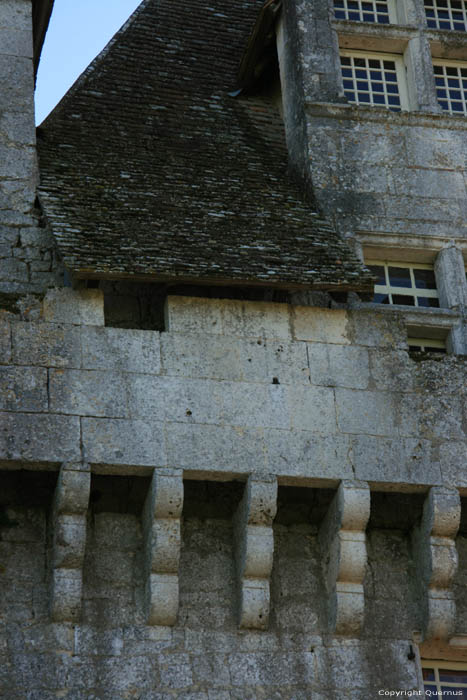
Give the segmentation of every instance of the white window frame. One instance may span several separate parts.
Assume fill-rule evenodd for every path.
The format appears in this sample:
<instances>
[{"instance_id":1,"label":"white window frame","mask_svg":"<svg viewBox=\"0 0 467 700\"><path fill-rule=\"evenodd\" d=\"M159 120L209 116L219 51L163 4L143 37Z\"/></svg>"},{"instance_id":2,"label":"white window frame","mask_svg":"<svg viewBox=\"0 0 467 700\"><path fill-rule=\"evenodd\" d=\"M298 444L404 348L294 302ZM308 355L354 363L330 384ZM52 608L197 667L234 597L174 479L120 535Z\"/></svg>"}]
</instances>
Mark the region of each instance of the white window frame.
<instances>
[{"instance_id":1,"label":"white window frame","mask_svg":"<svg viewBox=\"0 0 467 700\"><path fill-rule=\"evenodd\" d=\"M442 60L437 58L433 58L433 66L438 65L448 67L462 68L467 69L467 61L450 61ZM467 116L467 86L462 92L462 100L464 107L464 112L458 111L446 110L442 107L443 113L450 114L456 116ZM461 80L466 80L467 82L467 77L463 78L459 76ZM445 99L437 96L438 104L440 99ZM436 80L436 76L434 73L434 77ZM435 89L437 89L437 85Z\"/></svg>"},{"instance_id":2,"label":"white window frame","mask_svg":"<svg viewBox=\"0 0 467 700\"><path fill-rule=\"evenodd\" d=\"M439 681L439 669L441 668L447 670L458 670L467 671L467 664L463 662L457 662L437 660L421 659L421 665L422 669L433 669L435 674L435 681L424 681L424 686L430 683L430 688L441 693L441 687L447 688L451 688L454 690L467 688L467 683L464 684L443 682ZM440 694L439 697L445 697Z\"/></svg>"},{"instance_id":3,"label":"white window frame","mask_svg":"<svg viewBox=\"0 0 467 700\"><path fill-rule=\"evenodd\" d=\"M368 51L350 50L340 50L340 57L364 58L369 59L390 60L394 62L396 70L397 83L399 92L400 108L403 111L409 111L409 101L406 71L404 63L404 59L401 54L381 53ZM383 109L387 109L391 111L389 106L380 104L376 104L372 102L352 102L352 104L356 104L360 106L375 107ZM355 88L354 93L358 92Z\"/></svg>"},{"instance_id":4,"label":"white window frame","mask_svg":"<svg viewBox=\"0 0 467 700\"><path fill-rule=\"evenodd\" d=\"M420 349L421 352L428 352L427 348L432 349L438 349L441 351L446 352L446 341L438 338L428 338L408 337L407 341L409 346L409 350Z\"/></svg>"},{"instance_id":5,"label":"white window frame","mask_svg":"<svg viewBox=\"0 0 467 700\"><path fill-rule=\"evenodd\" d=\"M366 2L373 5L373 13L377 16L375 4L382 4L381 0L353 0L359 4L358 12L361 18L358 20L348 18L348 13L356 11L348 8L348 0L342 0L345 8L334 8L334 10L338 9L344 11L346 15L345 20L350 21L354 21L368 23L368 21L363 19L363 15L366 11L362 9L362 3ZM375 21L374 23L382 26L388 26L392 24L397 24L396 0L386 0L386 3L388 10L389 25ZM339 21L340 18L335 18Z\"/></svg>"},{"instance_id":6,"label":"white window frame","mask_svg":"<svg viewBox=\"0 0 467 700\"><path fill-rule=\"evenodd\" d=\"M451 0L447 0L448 7L444 8L438 8L436 4L438 0L433 0L433 7L435 14L436 27L429 27L429 29L439 29L443 31L467 31L467 7L463 0L463 9L461 10L463 17L464 25L465 25L463 29L454 29L454 20L452 16L453 8L450 6ZM443 27L439 26L439 19L437 13L438 9L441 9L448 12L449 16L450 27ZM424 6L425 16L427 8L424 1ZM426 17L427 21L434 19ZM455 12L459 12L459 10L454 10Z\"/></svg>"},{"instance_id":7,"label":"white window frame","mask_svg":"<svg viewBox=\"0 0 467 700\"><path fill-rule=\"evenodd\" d=\"M392 296L394 294L414 297L415 302L413 306L407 306L407 308L431 308L418 306L417 296L439 299L439 294L437 289L421 289L416 287L413 270L418 269L422 269L434 271L433 265L400 261L384 260L371 260L365 260L365 266L379 266L384 267L387 283L384 285L375 284L373 292L387 295L390 300L390 305L393 305ZM400 267L409 269L412 283L412 287L396 287L389 284L389 276L388 267Z\"/></svg>"}]
</instances>

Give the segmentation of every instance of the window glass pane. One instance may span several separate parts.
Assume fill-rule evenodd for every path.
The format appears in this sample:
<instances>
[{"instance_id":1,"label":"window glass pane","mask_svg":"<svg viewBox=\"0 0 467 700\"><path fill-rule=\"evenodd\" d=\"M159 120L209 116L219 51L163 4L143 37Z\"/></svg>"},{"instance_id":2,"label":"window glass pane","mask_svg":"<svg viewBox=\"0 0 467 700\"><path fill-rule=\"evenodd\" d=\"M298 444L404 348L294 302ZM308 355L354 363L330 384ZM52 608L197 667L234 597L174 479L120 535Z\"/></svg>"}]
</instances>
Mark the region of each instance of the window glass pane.
<instances>
[{"instance_id":1,"label":"window glass pane","mask_svg":"<svg viewBox=\"0 0 467 700\"><path fill-rule=\"evenodd\" d=\"M439 672L439 677L441 682L454 683L458 683L467 684L467 670L441 669L440 667Z\"/></svg>"},{"instance_id":2,"label":"window glass pane","mask_svg":"<svg viewBox=\"0 0 467 700\"><path fill-rule=\"evenodd\" d=\"M417 300L418 306L426 307L439 308L439 301L437 298L423 297L417 297Z\"/></svg>"},{"instance_id":3,"label":"window glass pane","mask_svg":"<svg viewBox=\"0 0 467 700\"><path fill-rule=\"evenodd\" d=\"M400 287L412 287L410 272L409 268L400 267L396 267L388 266L389 278L389 282L391 286Z\"/></svg>"},{"instance_id":4,"label":"window glass pane","mask_svg":"<svg viewBox=\"0 0 467 700\"><path fill-rule=\"evenodd\" d=\"M424 668L422 669L423 675L423 680L430 680L434 681L435 680L435 676L434 669Z\"/></svg>"},{"instance_id":5,"label":"window glass pane","mask_svg":"<svg viewBox=\"0 0 467 700\"><path fill-rule=\"evenodd\" d=\"M389 304L390 302L389 296L387 294L375 293L373 299L373 303Z\"/></svg>"},{"instance_id":6,"label":"window glass pane","mask_svg":"<svg viewBox=\"0 0 467 700\"><path fill-rule=\"evenodd\" d=\"M397 305L414 306L415 306L415 300L413 296L392 294L393 304Z\"/></svg>"},{"instance_id":7,"label":"window glass pane","mask_svg":"<svg viewBox=\"0 0 467 700\"><path fill-rule=\"evenodd\" d=\"M436 289L436 281L435 276L433 270L421 269L414 268L413 272L415 280L415 286L420 289Z\"/></svg>"}]
</instances>

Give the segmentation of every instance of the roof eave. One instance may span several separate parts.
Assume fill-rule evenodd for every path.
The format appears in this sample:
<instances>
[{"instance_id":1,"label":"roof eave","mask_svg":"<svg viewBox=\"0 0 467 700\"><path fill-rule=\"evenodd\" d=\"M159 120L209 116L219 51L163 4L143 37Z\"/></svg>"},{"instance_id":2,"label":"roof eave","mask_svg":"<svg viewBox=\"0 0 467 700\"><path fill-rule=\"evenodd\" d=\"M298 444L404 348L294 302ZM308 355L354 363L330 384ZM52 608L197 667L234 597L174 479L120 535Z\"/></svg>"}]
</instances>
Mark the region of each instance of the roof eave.
<instances>
[{"instance_id":1,"label":"roof eave","mask_svg":"<svg viewBox=\"0 0 467 700\"><path fill-rule=\"evenodd\" d=\"M275 33L275 25L282 7L282 0L266 0L259 13L255 24L250 35L240 63L237 79L238 87L242 89L251 89L258 81L271 60L272 55L276 52Z\"/></svg>"},{"instance_id":2,"label":"roof eave","mask_svg":"<svg viewBox=\"0 0 467 700\"><path fill-rule=\"evenodd\" d=\"M137 272L116 272L103 269L99 270L92 268L74 268L65 264L73 279L96 279L113 281L128 280L143 282L170 284L183 284L203 286L255 287L272 288L293 292L300 291L356 292L365 293L373 293L374 281L362 280L358 278L354 281L338 282L327 282L321 280L316 282L293 282L286 280L281 280L276 277L270 280L247 277L232 277L217 275L206 275L205 277L191 276L184 273L178 275Z\"/></svg>"},{"instance_id":3,"label":"roof eave","mask_svg":"<svg viewBox=\"0 0 467 700\"><path fill-rule=\"evenodd\" d=\"M39 63L41 52L51 15L54 3L54 0L33 0L32 5L33 33L33 44L34 66L34 71L36 76Z\"/></svg>"}]
</instances>

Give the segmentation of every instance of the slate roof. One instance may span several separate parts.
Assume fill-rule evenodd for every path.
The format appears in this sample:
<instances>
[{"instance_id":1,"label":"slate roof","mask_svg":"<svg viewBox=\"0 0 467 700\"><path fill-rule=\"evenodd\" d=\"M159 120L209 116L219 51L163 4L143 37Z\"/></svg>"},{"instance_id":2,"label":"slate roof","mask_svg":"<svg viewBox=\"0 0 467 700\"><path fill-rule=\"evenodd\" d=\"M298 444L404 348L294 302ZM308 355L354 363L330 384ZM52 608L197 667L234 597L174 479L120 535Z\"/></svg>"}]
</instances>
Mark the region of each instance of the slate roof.
<instances>
[{"instance_id":1,"label":"slate roof","mask_svg":"<svg viewBox=\"0 0 467 700\"><path fill-rule=\"evenodd\" d=\"M287 175L287 157L281 120L271 100L265 96L233 97L227 94L235 88L236 74L242 53L263 0L145 0L39 129L38 138L41 177L40 198L67 267L78 277L129 278L217 284L260 284L284 288L369 289L373 280L328 223L316 213L299 188Z\"/></svg>"}]
</instances>

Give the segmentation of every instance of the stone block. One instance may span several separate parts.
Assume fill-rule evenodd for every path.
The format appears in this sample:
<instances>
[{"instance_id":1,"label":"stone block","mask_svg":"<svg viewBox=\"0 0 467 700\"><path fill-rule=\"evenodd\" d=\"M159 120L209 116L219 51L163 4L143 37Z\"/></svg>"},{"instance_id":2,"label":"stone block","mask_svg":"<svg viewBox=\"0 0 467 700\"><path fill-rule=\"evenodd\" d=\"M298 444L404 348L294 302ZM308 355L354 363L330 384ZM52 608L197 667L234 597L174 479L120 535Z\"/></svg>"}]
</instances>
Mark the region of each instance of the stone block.
<instances>
[{"instance_id":1,"label":"stone block","mask_svg":"<svg viewBox=\"0 0 467 700\"><path fill-rule=\"evenodd\" d=\"M348 319L347 312L342 310L333 310L311 307L294 307L291 315L294 339L334 344L350 344L348 333Z\"/></svg>"},{"instance_id":2,"label":"stone block","mask_svg":"<svg viewBox=\"0 0 467 700\"><path fill-rule=\"evenodd\" d=\"M0 111L9 111L17 110L25 113L29 113L32 121L34 117L33 92L34 87L33 82L33 68L31 60L25 57L16 57L0 53Z\"/></svg>"},{"instance_id":3,"label":"stone block","mask_svg":"<svg viewBox=\"0 0 467 700\"><path fill-rule=\"evenodd\" d=\"M14 364L27 365L39 365L47 367L79 368L81 364L81 352L80 329L69 326L62 326L57 324L35 323L25 323L13 322L12 327L12 356Z\"/></svg>"},{"instance_id":4,"label":"stone block","mask_svg":"<svg viewBox=\"0 0 467 700\"><path fill-rule=\"evenodd\" d=\"M90 471L82 471L68 470L65 464L61 469L56 489L54 505L56 514L73 514L82 515L87 509L89 500L90 484ZM76 522L71 519L70 523Z\"/></svg>"},{"instance_id":5,"label":"stone block","mask_svg":"<svg viewBox=\"0 0 467 700\"><path fill-rule=\"evenodd\" d=\"M175 422L213 424L226 424L251 427L270 427L287 428L290 424L290 410L289 405L293 403L292 388L285 386L226 381L187 379L176 377L152 377L145 375L134 375L129 388L129 410L133 418L151 418L155 420L166 420Z\"/></svg>"},{"instance_id":6,"label":"stone block","mask_svg":"<svg viewBox=\"0 0 467 700\"><path fill-rule=\"evenodd\" d=\"M128 418L128 393L130 381L127 374L113 372L104 372L96 370L83 370L51 369L49 374L50 410L57 413L63 413L114 418Z\"/></svg>"},{"instance_id":7,"label":"stone block","mask_svg":"<svg viewBox=\"0 0 467 700\"><path fill-rule=\"evenodd\" d=\"M437 454L433 454L433 461L437 460L442 475L438 481L447 485L459 487L467 487L467 476L465 468L465 457L467 449L466 441L456 441L450 440L443 443L436 448Z\"/></svg>"},{"instance_id":8,"label":"stone block","mask_svg":"<svg viewBox=\"0 0 467 700\"><path fill-rule=\"evenodd\" d=\"M440 198L447 199L459 199L466 196L463 174L459 172L444 170L411 169L407 168L402 169L394 168L394 178L395 192L400 195L407 195L410 197L424 198L429 197L436 199Z\"/></svg>"},{"instance_id":9,"label":"stone block","mask_svg":"<svg viewBox=\"0 0 467 700\"><path fill-rule=\"evenodd\" d=\"M54 568L58 568L75 569L80 568L83 560L86 538L86 520L80 515L73 515L65 514L57 520L54 530L54 535L53 564Z\"/></svg>"},{"instance_id":10,"label":"stone block","mask_svg":"<svg viewBox=\"0 0 467 700\"><path fill-rule=\"evenodd\" d=\"M288 393L288 407L291 418L291 424L292 428L325 434L334 434L337 430L335 401L333 389L325 387L303 386L290 387Z\"/></svg>"},{"instance_id":11,"label":"stone block","mask_svg":"<svg viewBox=\"0 0 467 700\"><path fill-rule=\"evenodd\" d=\"M0 367L0 410L13 411L40 412L47 411L48 406L47 387L47 370L42 368L18 367Z\"/></svg>"},{"instance_id":12,"label":"stone block","mask_svg":"<svg viewBox=\"0 0 467 700\"><path fill-rule=\"evenodd\" d=\"M355 470L355 475L358 479L391 483L428 484L437 484L441 482L441 476L439 464L431 459L431 445L430 441L413 438L384 438L367 435L359 435L352 439L352 451L351 456Z\"/></svg>"},{"instance_id":13,"label":"stone block","mask_svg":"<svg viewBox=\"0 0 467 700\"><path fill-rule=\"evenodd\" d=\"M222 318L223 300L213 300L179 296L168 296L166 301L165 316L165 324L166 330L170 332L190 333L223 334L223 329Z\"/></svg>"},{"instance_id":14,"label":"stone block","mask_svg":"<svg viewBox=\"0 0 467 700\"><path fill-rule=\"evenodd\" d=\"M152 573L147 577L146 593L148 616L148 624L153 625L162 625L173 626L176 622L178 612L179 598L179 590L178 575L174 574Z\"/></svg>"},{"instance_id":15,"label":"stone block","mask_svg":"<svg viewBox=\"0 0 467 700\"><path fill-rule=\"evenodd\" d=\"M163 371L168 375L191 377L202 377L225 380L258 382L287 384L294 383L309 383L309 371L305 343L288 343L280 341L237 339L222 336L182 335L166 333L161 335L161 346Z\"/></svg>"},{"instance_id":16,"label":"stone block","mask_svg":"<svg viewBox=\"0 0 467 700\"><path fill-rule=\"evenodd\" d=\"M400 350L381 350L375 349L370 351L370 356L371 378L373 383L373 387L378 390L407 392L412 390L414 381L414 365L407 352Z\"/></svg>"},{"instance_id":17,"label":"stone block","mask_svg":"<svg viewBox=\"0 0 467 700\"><path fill-rule=\"evenodd\" d=\"M27 285L28 281L28 272L27 265L25 262L12 258L4 258L0 260L0 279L6 279L10 283L19 283L22 285ZM22 291L25 290L23 286Z\"/></svg>"},{"instance_id":18,"label":"stone block","mask_svg":"<svg viewBox=\"0 0 467 700\"><path fill-rule=\"evenodd\" d=\"M76 290L69 288L56 288L48 291L43 302L43 313L44 321L51 323L64 323L76 325L104 326L103 292L98 289L84 289Z\"/></svg>"},{"instance_id":19,"label":"stone block","mask_svg":"<svg viewBox=\"0 0 467 700\"><path fill-rule=\"evenodd\" d=\"M52 620L56 622L78 620L81 612L82 578L82 571L79 569L70 569L61 568L54 569L52 574L50 607Z\"/></svg>"},{"instance_id":20,"label":"stone block","mask_svg":"<svg viewBox=\"0 0 467 700\"><path fill-rule=\"evenodd\" d=\"M21 461L33 463L58 463L80 459L80 433L79 418L72 416L39 415L33 414L14 414L2 413L0 417L0 460L7 461Z\"/></svg>"},{"instance_id":21,"label":"stone block","mask_svg":"<svg viewBox=\"0 0 467 700\"><path fill-rule=\"evenodd\" d=\"M0 135L4 135L9 142L21 145L35 146L35 135L34 122L31 114L12 111L5 111L0 116ZM22 240L23 244L27 244L27 240Z\"/></svg>"},{"instance_id":22,"label":"stone block","mask_svg":"<svg viewBox=\"0 0 467 700\"><path fill-rule=\"evenodd\" d=\"M397 432L395 416L394 396L389 393L343 389L339 388L335 390L336 396L337 421L340 429L346 433L358 433L378 435L393 435Z\"/></svg>"},{"instance_id":23,"label":"stone block","mask_svg":"<svg viewBox=\"0 0 467 700\"><path fill-rule=\"evenodd\" d=\"M389 348L392 350L408 350L407 335L405 324L401 315L396 313L390 315L373 309L369 310L353 310L348 312L349 318L349 332L352 342L358 345L373 347Z\"/></svg>"},{"instance_id":24,"label":"stone block","mask_svg":"<svg viewBox=\"0 0 467 700\"><path fill-rule=\"evenodd\" d=\"M31 33L32 29L31 16L31 9L28 4L17 0L2 0L0 7L0 27L22 30L27 30Z\"/></svg>"},{"instance_id":25,"label":"stone block","mask_svg":"<svg viewBox=\"0 0 467 700\"><path fill-rule=\"evenodd\" d=\"M263 433L261 429L252 429L240 427L201 425L187 425L179 423L168 423L166 427L167 445L167 456L168 462L181 468L194 470L207 469L237 473L245 473L266 468L266 462Z\"/></svg>"},{"instance_id":26,"label":"stone block","mask_svg":"<svg viewBox=\"0 0 467 700\"><path fill-rule=\"evenodd\" d=\"M230 687L230 677L228 668L225 662L225 656L219 653L205 654L199 654L192 656L193 676L194 683L207 686L210 700L230 700L230 694L226 691L218 690L219 686Z\"/></svg>"},{"instance_id":27,"label":"stone block","mask_svg":"<svg viewBox=\"0 0 467 700\"><path fill-rule=\"evenodd\" d=\"M138 420L132 421L128 420L93 418L82 418L83 440L88 462L109 465L145 466L162 466L167 463L165 448L164 428L162 423ZM174 460L172 464L178 464Z\"/></svg>"},{"instance_id":28,"label":"stone block","mask_svg":"<svg viewBox=\"0 0 467 700\"><path fill-rule=\"evenodd\" d=\"M180 523L180 519L156 519L152 526L152 534L150 546L149 559L150 568L153 573L178 573L181 540Z\"/></svg>"},{"instance_id":29,"label":"stone block","mask_svg":"<svg viewBox=\"0 0 467 700\"><path fill-rule=\"evenodd\" d=\"M169 296L167 300L166 315L166 327L169 332L219 334L240 337L262 337L269 338L290 339L289 305L275 303L246 301L205 299L175 296Z\"/></svg>"},{"instance_id":30,"label":"stone block","mask_svg":"<svg viewBox=\"0 0 467 700\"><path fill-rule=\"evenodd\" d=\"M0 364L5 365L9 363L11 359L11 329L10 324L7 318L2 318L2 315L0 311Z\"/></svg>"},{"instance_id":31,"label":"stone block","mask_svg":"<svg viewBox=\"0 0 467 700\"><path fill-rule=\"evenodd\" d=\"M6 55L20 57L24 57L32 59L33 55L32 36L31 31L20 29L16 29L9 27L2 27L0 23L0 53Z\"/></svg>"},{"instance_id":32,"label":"stone block","mask_svg":"<svg viewBox=\"0 0 467 700\"><path fill-rule=\"evenodd\" d=\"M299 430L290 431L276 430L265 430L264 437L267 453L267 471L279 475L309 478L317 477L331 479L351 478L353 473L349 455L350 439L345 435L321 435L312 432Z\"/></svg>"},{"instance_id":33,"label":"stone block","mask_svg":"<svg viewBox=\"0 0 467 700\"><path fill-rule=\"evenodd\" d=\"M267 629L269 617L270 597L269 584L269 580L265 579L258 579L244 578L240 585L240 627L247 629Z\"/></svg>"},{"instance_id":34,"label":"stone block","mask_svg":"<svg viewBox=\"0 0 467 700\"><path fill-rule=\"evenodd\" d=\"M439 296L440 306L445 308L456 309L460 307L467 307L467 281L465 269L465 264L461 249L452 243L440 251L436 259L435 266L436 281Z\"/></svg>"},{"instance_id":35,"label":"stone block","mask_svg":"<svg viewBox=\"0 0 467 700\"><path fill-rule=\"evenodd\" d=\"M310 373L309 369L306 344L299 342L285 342L258 339L260 340L245 340L241 349L240 356L242 367L240 378L250 382L263 382L269 384L309 384Z\"/></svg>"},{"instance_id":36,"label":"stone block","mask_svg":"<svg viewBox=\"0 0 467 700\"><path fill-rule=\"evenodd\" d=\"M192 673L190 659L189 655L182 653L173 653L169 655L160 655L159 660L161 678L159 686L174 689L188 688L188 692L193 683ZM179 692L177 697L183 697Z\"/></svg>"},{"instance_id":37,"label":"stone block","mask_svg":"<svg viewBox=\"0 0 467 700\"><path fill-rule=\"evenodd\" d=\"M337 386L360 389L367 389L369 381L369 368L368 351L364 348L354 346L317 343L308 343L308 353L311 383L316 385L331 386Z\"/></svg>"},{"instance_id":38,"label":"stone block","mask_svg":"<svg viewBox=\"0 0 467 700\"><path fill-rule=\"evenodd\" d=\"M462 132L439 130L417 127L412 127L406 135L407 163L409 167L416 167L426 169L431 169L435 172L442 170L460 171L464 169L465 163L466 150Z\"/></svg>"},{"instance_id":39,"label":"stone block","mask_svg":"<svg viewBox=\"0 0 467 700\"><path fill-rule=\"evenodd\" d=\"M129 372L142 373L151 375L160 373L160 333L153 331L98 327L88 327L82 330L82 361L84 369L111 370L122 372Z\"/></svg>"}]
</instances>

